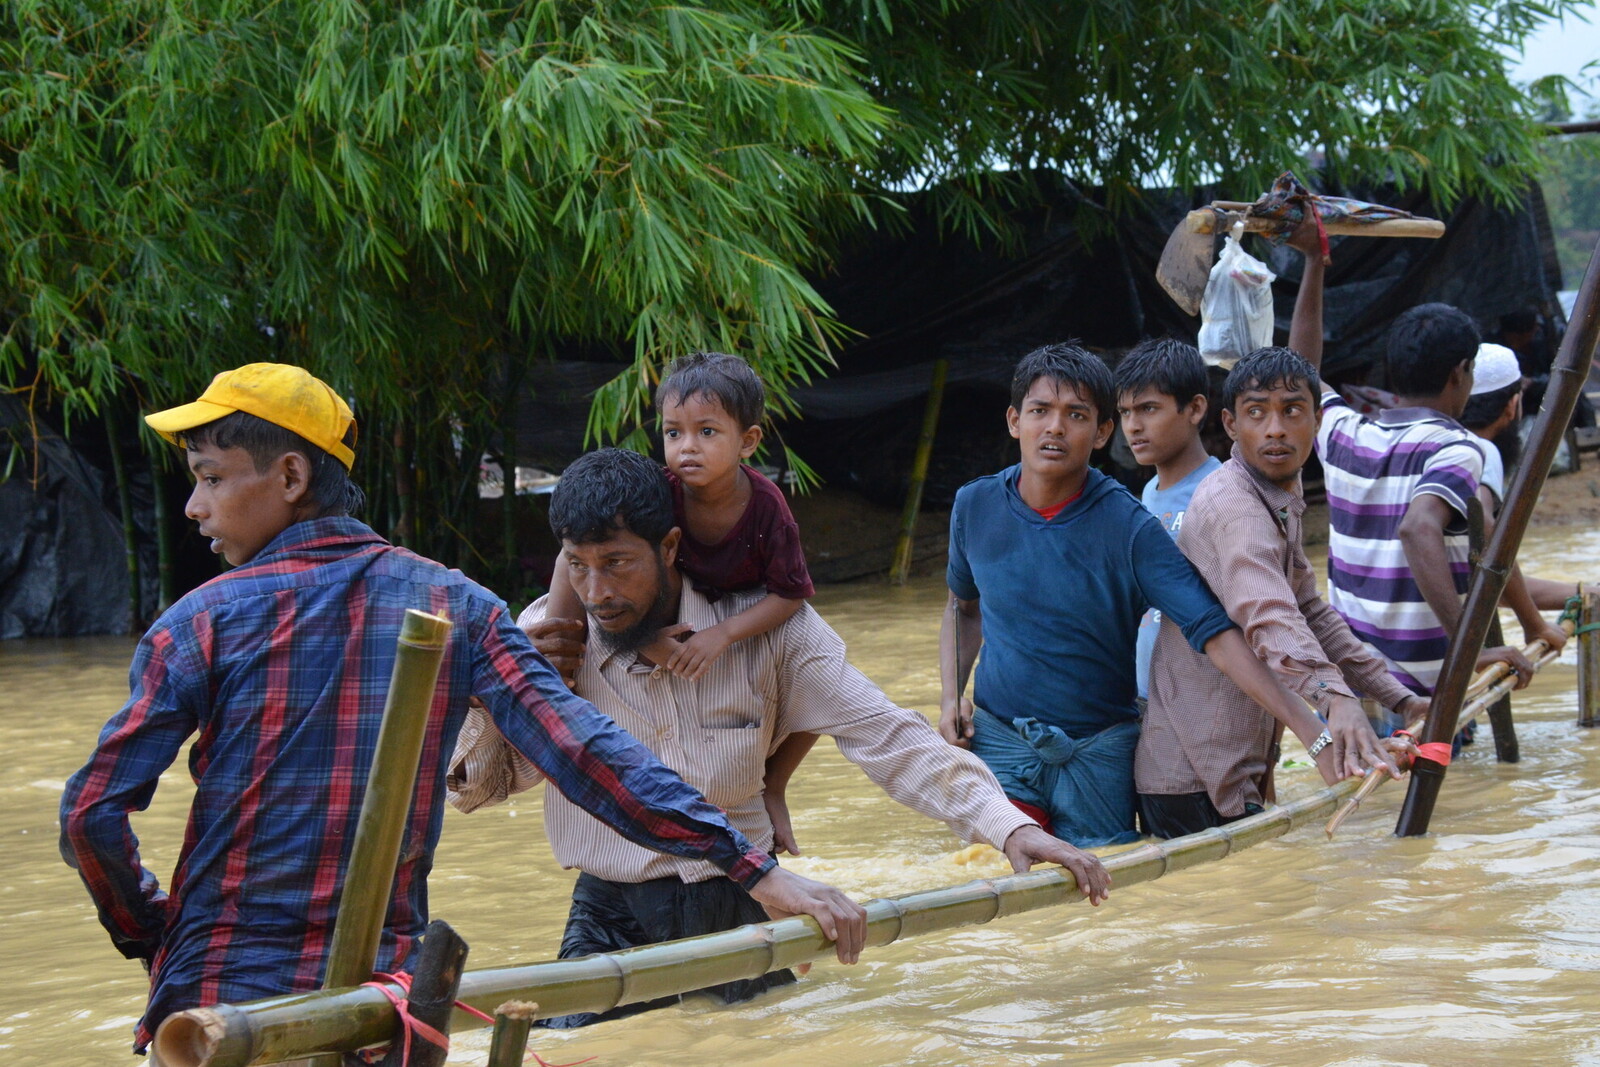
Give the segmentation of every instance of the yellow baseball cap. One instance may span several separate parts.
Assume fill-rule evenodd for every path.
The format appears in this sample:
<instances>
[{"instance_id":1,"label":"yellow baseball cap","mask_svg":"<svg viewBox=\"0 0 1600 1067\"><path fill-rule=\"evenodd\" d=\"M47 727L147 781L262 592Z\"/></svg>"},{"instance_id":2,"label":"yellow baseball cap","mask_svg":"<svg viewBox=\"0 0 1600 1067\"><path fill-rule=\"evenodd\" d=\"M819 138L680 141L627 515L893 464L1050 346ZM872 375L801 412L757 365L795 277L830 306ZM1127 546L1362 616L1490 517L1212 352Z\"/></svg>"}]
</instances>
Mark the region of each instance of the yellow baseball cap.
<instances>
[{"instance_id":1,"label":"yellow baseball cap","mask_svg":"<svg viewBox=\"0 0 1600 1067\"><path fill-rule=\"evenodd\" d=\"M339 459L348 470L353 466L354 451L342 440L355 422L351 409L332 388L300 367L273 363L255 363L217 374L199 400L145 416L147 424L169 442L180 445L180 435L240 410L291 431Z\"/></svg>"}]
</instances>

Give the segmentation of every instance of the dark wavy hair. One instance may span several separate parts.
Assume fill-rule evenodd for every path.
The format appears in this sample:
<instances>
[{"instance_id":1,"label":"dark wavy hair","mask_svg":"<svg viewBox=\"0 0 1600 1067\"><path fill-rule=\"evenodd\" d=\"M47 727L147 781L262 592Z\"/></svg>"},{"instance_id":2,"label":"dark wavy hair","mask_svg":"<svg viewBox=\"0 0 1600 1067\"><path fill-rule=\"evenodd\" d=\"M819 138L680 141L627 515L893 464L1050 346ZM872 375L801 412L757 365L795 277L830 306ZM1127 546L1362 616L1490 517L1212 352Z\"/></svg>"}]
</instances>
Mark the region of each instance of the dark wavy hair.
<instances>
[{"instance_id":1,"label":"dark wavy hair","mask_svg":"<svg viewBox=\"0 0 1600 1067\"><path fill-rule=\"evenodd\" d=\"M1411 308L1395 320L1388 333L1386 359L1390 388L1403 397L1433 397L1443 391L1454 368L1475 358L1481 338L1477 324L1470 316L1456 308L1442 303L1430 303Z\"/></svg>"},{"instance_id":2,"label":"dark wavy hair","mask_svg":"<svg viewBox=\"0 0 1600 1067\"><path fill-rule=\"evenodd\" d=\"M1172 338L1144 340L1129 350L1117 364L1114 377L1116 397L1151 387L1174 398L1181 408L1196 396L1208 397L1208 378L1206 366L1195 346Z\"/></svg>"},{"instance_id":3,"label":"dark wavy hair","mask_svg":"<svg viewBox=\"0 0 1600 1067\"><path fill-rule=\"evenodd\" d=\"M1469 399L1459 420L1463 426L1473 430L1483 429L1493 423L1502 413L1511 399L1521 391L1522 383L1520 378L1505 386L1485 393L1473 395Z\"/></svg>"},{"instance_id":4,"label":"dark wavy hair","mask_svg":"<svg viewBox=\"0 0 1600 1067\"><path fill-rule=\"evenodd\" d=\"M760 425L764 414L765 390L760 379L746 361L736 356L719 353L697 352L672 361L656 392L655 403L658 413L666 401L700 397L714 399L744 428Z\"/></svg>"},{"instance_id":5,"label":"dark wavy hair","mask_svg":"<svg viewBox=\"0 0 1600 1067\"><path fill-rule=\"evenodd\" d=\"M551 498L549 513L550 528L557 539L578 544L604 542L620 531L630 532L652 545L659 545L675 524L671 491L659 464L636 452L618 448L605 448L583 455L565 470Z\"/></svg>"},{"instance_id":6,"label":"dark wavy hair","mask_svg":"<svg viewBox=\"0 0 1600 1067\"><path fill-rule=\"evenodd\" d=\"M1314 367L1293 349L1281 346L1269 346L1256 349L1238 361L1229 372L1222 387L1221 402L1223 409L1233 412L1237 396L1246 391L1279 387L1290 389L1305 385L1310 395L1313 410L1320 410L1321 404L1318 373Z\"/></svg>"},{"instance_id":7,"label":"dark wavy hair","mask_svg":"<svg viewBox=\"0 0 1600 1067\"><path fill-rule=\"evenodd\" d=\"M1011 386L1011 407L1020 411L1029 389L1039 378L1047 378L1060 384L1072 386L1082 396L1095 405L1097 424L1113 419L1115 412L1115 393L1112 373L1104 361L1075 342L1064 342L1037 348L1022 358L1014 370Z\"/></svg>"},{"instance_id":8,"label":"dark wavy hair","mask_svg":"<svg viewBox=\"0 0 1600 1067\"><path fill-rule=\"evenodd\" d=\"M257 473L263 473L274 460L290 452L298 452L306 457L310 466L308 494L318 508L316 517L358 516L365 507L365 494L351 479L347 470L340 460L296 433L247 412L236 411L219 419L179 433L179 443L189 449L210 445L219 449L240 448L250 455ZM353 422L342 442L353 449L356 441L356 427Z\"/></svg>"}]
</instances>

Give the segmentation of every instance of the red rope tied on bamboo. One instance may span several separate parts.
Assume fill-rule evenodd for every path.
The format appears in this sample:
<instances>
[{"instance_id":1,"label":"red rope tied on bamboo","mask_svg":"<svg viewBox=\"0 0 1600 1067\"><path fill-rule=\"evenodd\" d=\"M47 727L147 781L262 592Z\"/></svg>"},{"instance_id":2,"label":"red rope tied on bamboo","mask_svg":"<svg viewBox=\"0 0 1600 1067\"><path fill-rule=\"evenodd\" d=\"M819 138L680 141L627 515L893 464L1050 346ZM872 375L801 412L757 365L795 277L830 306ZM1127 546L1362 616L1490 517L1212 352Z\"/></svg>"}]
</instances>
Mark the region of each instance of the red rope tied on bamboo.
<instances>
[{"instance_id":1,"label":"red rope tied on bamboo","mask_svg":"<svg viewBox=\"0 0 1600 1067\"><path fill-rule=\"evenodd\" d=\"M414 976L404 972L392 973L374 972L374 981L363 983L363 987L375 988L387 998L395 1008L403 1025L402 1063L409 1064L411 1056L411 1041L413 1030L422 1039L445 1051L449 1049L450 1044L448 1035L417 1019L409 1012L408 998ZM487 1023L494 1024L495 1018L457 999L455 1007ZM566 1064L551 1064L534 1052L533 1057L539 1067L577 1067L598 1058L593 1056ZM385 982L400 986L408 996L402 996L389 989Z\"/></svg>"},{"instance_id":2,"label":"red rope tied on bamboo","mask_svg":"<svg viewBox=\"0 0 1600 1067\"><path fill-rule=\"evenodd\" d=\"M403 1025L402 1062L409 1064L411 1059L412 1034L445 1051L450 1048L449 1036L413 1016L409 1010L408 997L411 991L412 975L403 972L390 974L375 972L375 981L364 983L364 987L375 988L387 998L395 1008ZM458 1000L456 1007L492 1024L494 1018ZM407 995L403 997L389 989L387 983L398 985Z\"/></svg>"},{"instance_id":3,"label":"red rope tied on bamboo","mask_svg":"<svg viewBox=\"0 0 1600 1067\"><path fill-rule=\"evenodd\" d=\"M1417 745L1419 755L1443 766L1447 765L1451 762L1452 754L1452 745L1447 742L1432 742Z\"/></svg>"}]
</instances>

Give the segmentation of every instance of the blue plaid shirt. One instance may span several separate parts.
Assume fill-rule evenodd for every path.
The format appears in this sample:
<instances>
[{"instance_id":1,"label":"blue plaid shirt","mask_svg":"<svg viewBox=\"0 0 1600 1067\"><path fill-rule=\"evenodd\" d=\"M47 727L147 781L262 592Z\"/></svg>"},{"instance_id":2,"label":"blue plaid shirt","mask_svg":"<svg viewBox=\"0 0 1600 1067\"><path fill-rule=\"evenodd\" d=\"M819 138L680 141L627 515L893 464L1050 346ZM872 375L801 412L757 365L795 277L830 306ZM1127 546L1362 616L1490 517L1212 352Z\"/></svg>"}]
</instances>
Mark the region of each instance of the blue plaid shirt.
<instances>
[{"instance_id":1,"label":"blue plaid shirt","mask_svg":"<svg viewBox=\"0 0 1600 1067\"><path fill-rule=\"evenodd\" d=\"M676 855L710 859L748 888L775 862L728 825L723 815L615 724L569 690L509 617L503 602L464 576L388 543L359 521L337 516L291 525L248 563L194 590L160 618L141 640L132 662L130 702L106 724L90 761L69 781L61 806L63 856L80 872L119 951L150 963L152 992L134 1044L141 1050L167 1013L215 1003L244 1001L319 987L406 608L419 608L452 619L377 965L381 972L399 967L428 919L426 884L442 822L447 764L471 695L481 698L502 734L567 796L635 842ZM167 893L141 864L128 815L149 805L159 777L195 733L188 764L197 790L179 860Z\"/></svg>"}]
</instances>

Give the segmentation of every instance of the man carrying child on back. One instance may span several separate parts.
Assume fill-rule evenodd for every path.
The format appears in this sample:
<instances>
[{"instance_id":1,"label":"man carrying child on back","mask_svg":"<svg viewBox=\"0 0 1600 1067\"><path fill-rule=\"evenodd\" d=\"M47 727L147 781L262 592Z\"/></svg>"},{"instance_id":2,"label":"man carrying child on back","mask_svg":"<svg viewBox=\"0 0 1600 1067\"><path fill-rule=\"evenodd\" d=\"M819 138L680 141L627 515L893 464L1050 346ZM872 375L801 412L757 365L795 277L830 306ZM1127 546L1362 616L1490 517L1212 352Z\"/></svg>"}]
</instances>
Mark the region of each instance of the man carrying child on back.
<instances>
[{"instance_id":1,"label":"man carrying child on back","mask_svg":"<svg viewBox=\"0 0 1600 1067\"><path fill-rule=\"evenodd\" d=\"M729 354L699 352L672 361L656 392L675 522L681 532L676 565L710 603L740 593L740 609L698 632L680 624L664 629L643 650L652 662L690 681L699 680L733 643L769 633L797 614L814 592L795 520L779 487L743 461L751 457L762 439L765 391L759 378L745 360ZM787 737L767 762L765 800L776 833L775 850L799 854L786 801L786 786L793 772L817 740L814 734L797 733ZM569 578L570 557L563 551L552 577L545 619L582 621L585 612ZM582 637L581 622L571 634Z\"/></svg>"},{"instance_id":2,"label":"man carrying child on back","mask_svg":"<svg viewBox=\"0 0 1600 1067\"><path fill-rule=\"evenodd\" d=\"M1133 762L1138 733L1134 657L1139 620L1148 607L1157 606L1196 651L1202 651L1257 702L1290 719L1300 707L1258 660L1157 519L1112 480L1089 466L1090 455L1111 436L1114 380L1103 360L1073 344L1039 348L1020 361L1013 378L1007 426L1022 448L1020 464L963 486L952 509L948 582L952 597L941 630L941 732L949 743L970 748L991 767L1014 803L1047 817L1052 833L1081 847L1136 839ZM973 701L961 694L981 645ZM1353 737L1343 771L1360 772Z\"/></svg>"}]
</instances>

